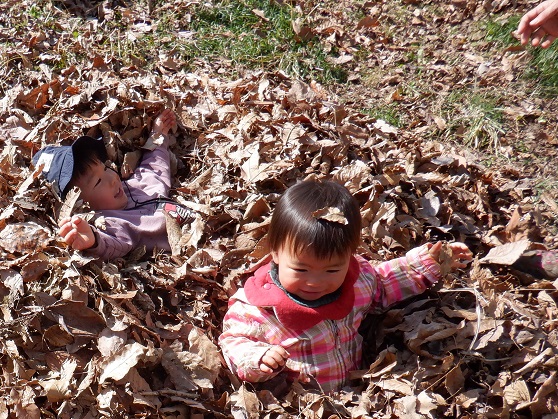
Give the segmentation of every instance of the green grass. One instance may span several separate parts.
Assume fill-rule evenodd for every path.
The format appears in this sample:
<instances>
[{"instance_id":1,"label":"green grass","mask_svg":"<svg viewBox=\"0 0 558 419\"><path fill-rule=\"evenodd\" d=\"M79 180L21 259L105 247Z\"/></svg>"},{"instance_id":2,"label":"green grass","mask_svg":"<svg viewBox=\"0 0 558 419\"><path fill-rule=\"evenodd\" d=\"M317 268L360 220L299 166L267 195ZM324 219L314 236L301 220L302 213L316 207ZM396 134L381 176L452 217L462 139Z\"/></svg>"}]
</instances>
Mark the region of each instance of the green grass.
<instances>
[{"instance_id":1,"label":"green grass","mask_svg":"<svg viewBox=\"0 0 558 419\"><path fill-rule=\"evenodd\" d=\"M158 1L154 8L156 27L154 33L144 35L131 42L121 35L130 30L121 19L117 16L114 22L107 23L107 31L111 30L119 34L116 41L110 36L106 36L104 45L126 64L142 61L148 66L150 61L157 62L157 52L170 52L185 63L184 70L193 70L199 61L222 63L221 67L230 69L229 76L238 76L239 72L245 69L254 70L281 70L294 77L302 79L314 79L323 83L346 82L347 74L343 67L333 64L330 59L336 56L336 51L326 52L317 38L305 39L298 39L292 27L292 21L303 18L287 3L282 5L272 0L263 1L249 0L221 0L179 9L158 11L157 3L161 6L165 3ZM265 18L259 17L253 9L261 10ZM189 33L191 36L180 36Z\"/></svg>"},{"instance_id":2,"label":"green grass","mask_svg":"<svg viewBox=\"0 0 558 419\"><path fill-rule=\"evenodd\" d=\"M148 22L154 26L152 31L143 33L133 27L137 22L125 18L117 7L112 18L102 22L97 28L97 43L90 52L113 57L123 65L138 65L151 70L157 64L159 53L166 53L183 62L183 70L194 71L201 62L212 63L214 68L226 69L228 77L237 77L245 70L263 70L270 71L281 70L293 77L305 80L315 80L324 84L345 82L348 75L344 67L333 63L332 59L339 55L335 48L327 51L317 37L301 39L295 35L292 24L296 18L303 22L304 17L287 2L281 3L271 0L217 0L195 3L185 7L168 7L168 2L156 0ZM39 0L29 7L22 9L19 30L26 31L36 28L44 28L58 31L56 24L56 13L66 13L63 7L53 9L49 1ZM61 56L54 68L59 70L84 58L75 54L60 52ZM70 34L75 40L84 32L85 20L77 18ZM138 16L147 16L147 0L138 0L133 9ZM255 13L256 8L263 13L264 19Z\"/></svg>"},{"instance_id":3,"label":"green grass","mask_svg":"<svg viewBox=\"0 0 558 419\"><path fill-rule=\"evenodd\" d=\"M491 42L500 47L507 48L505 47L516 46L520 43L512 34L517 28L520 16L513 16L503 21L499 21L491 19L480 23L482 30L486 32L485 41Z\"/></svg>"},{"instance_id":4,"label":"green grass","mask_svg":"<svg viewBox=\"0 0 558 419\"><path fill-rule=\"evenodd\" d=\"M530 47L533 55L532 64L526 68L525 76L529 78L536 79L539 86L538 93L542 96L555 96L558 92L558 46L555 41L548 49L534 48Z\"/></svg>"},{"instance_id":5,"label":"green grass","mask_svg":"<svg viewBox=\"0 0 558 419\"><path fill-rule=\"evenodd\" d=\"M186 61L197 58L210 60L221 59L230 60L232 65L253 69L263 69L267 70L280 69L298 78L314 78L323 82L345 82L347 75L342 68L329 62L330 54L326 53L317 39L303 40L297 39L292 28L292 21L299 17L289 5L280 5L273 1L258 1L250 0L240 1L224 0L216 3L213 7L199 6L194 9L189 30L196 31L195 42L184 42L176 44L176 50ZM265 20L256 15L251 9L258 9L264 12Z\"/></svg>"},{"instance_id":6,"label":"green grass","mask_svg":"<svg viewBox=\"0 0 558 419\"><path fill-rule=\"evenodd\" d=\"M399 112L398 108L396 104L389 104L389 105L367 109L363 109L360 111L376 119L381 119L385 121L391 125L396 127L400 129L403 125L404 118Z\"/></svg>"},{"instance_id":7,"label":"green grass","mask_svg":"<svg viewBox=\"0 0 558 419\"><path fill-rule=\"evenodd\" d=\"M22 17L22 22L17 25L22 28L30 24L36 25L38 27L59 32L60 28L58 27L54 11L52 5L47 2L37 1L33 5L26 9Z\"/></svg>"},{"instance_id":8,"label":"green grass","mask_svg":"<svg viewBox=\"0 0 558 419\"><path fill-rule=\"evenodd\" d=\"M460 139L463 144L467 146L482 149L489 149L497 152L499 145L499 136L504 133L503 125L504 121L503 111L498 107L498 97L486 92L476 92L469 90L457 90L450 93L442 106L442 110L444 118L447 122L446 136L450 138L454 137Z\"/></svg>"}]
</instances>

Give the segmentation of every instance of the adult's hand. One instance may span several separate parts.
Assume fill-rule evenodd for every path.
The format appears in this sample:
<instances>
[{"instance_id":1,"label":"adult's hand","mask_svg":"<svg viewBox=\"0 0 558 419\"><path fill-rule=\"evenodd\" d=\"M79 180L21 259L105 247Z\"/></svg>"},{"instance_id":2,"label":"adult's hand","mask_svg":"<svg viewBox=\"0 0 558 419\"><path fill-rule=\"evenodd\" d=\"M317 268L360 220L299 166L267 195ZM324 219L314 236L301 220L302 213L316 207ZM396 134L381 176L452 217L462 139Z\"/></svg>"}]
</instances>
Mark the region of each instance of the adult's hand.
<instances>
[{"instance_id":1,"label":"adult's hand","mask_svg":"<svg viewBox=\"0 0 558 419\"><path fill-rule=\"evenodd\" d=\"M558 0L546 0L525 14L520 21L518 26L517 33L520 37L520 41L522 45L526 45L530 39L533 46L539 46L547 49L558 36Z\"/></svg>"}]
</instances>

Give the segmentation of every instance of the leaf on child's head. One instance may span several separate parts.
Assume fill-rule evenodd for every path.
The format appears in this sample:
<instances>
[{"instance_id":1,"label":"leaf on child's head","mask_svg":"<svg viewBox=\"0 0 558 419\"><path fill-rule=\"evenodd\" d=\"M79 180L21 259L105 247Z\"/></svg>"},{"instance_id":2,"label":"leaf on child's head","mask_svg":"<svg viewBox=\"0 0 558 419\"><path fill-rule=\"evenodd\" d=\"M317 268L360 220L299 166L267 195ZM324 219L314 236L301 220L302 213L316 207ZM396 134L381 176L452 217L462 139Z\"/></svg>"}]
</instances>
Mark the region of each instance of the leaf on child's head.
<instances>
[{"instance_id":1,"label":"leaf on child's head","mask_svg":"<svg viewBox=\"0 0 558 419\"><path fill-rule=\"evenodd\" d=\"M321 219L332 222L335 222L340 224L347 225L348 221L344 214L343 214L339 208L335 207L327 207L314 211L312 214L314 218Z\"/></svg>"},{"instance_id":2,"label":"leaf on child's head","mask_svg":"<svg viewBox=\"0 0 558 419\"><path fill-rule=\"evenodd\" d=\"M73 187L66 195L66 197L60 209L58 216L58 222L63 219L71 217L77 202L80 196L81 192L78 187Z\"/></svg>"}]
</instances>

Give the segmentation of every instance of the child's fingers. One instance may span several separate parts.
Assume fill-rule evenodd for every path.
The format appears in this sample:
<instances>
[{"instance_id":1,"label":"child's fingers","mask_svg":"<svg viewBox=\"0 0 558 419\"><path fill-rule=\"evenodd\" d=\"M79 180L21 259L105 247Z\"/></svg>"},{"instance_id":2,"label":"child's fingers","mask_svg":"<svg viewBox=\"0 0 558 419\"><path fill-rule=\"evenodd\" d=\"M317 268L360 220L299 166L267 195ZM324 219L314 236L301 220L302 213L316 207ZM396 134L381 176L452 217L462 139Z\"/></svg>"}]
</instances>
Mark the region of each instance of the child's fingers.
<instances>
[{"instance_id":1,"label":"child's fingers","mask_svg":"<svg viewBox=\"0 0 558 419\"><path fill-rule=\"evenodd\" d=\"M262 372L270 374L274 372L274 370L268 366L263 363L260 363L259 367Z\"/></svg>"},{"instance_id":2,"label":"child's fingers","mask_svg":"<svg viewBox=\"0 0 558 419\"><path fill-rule=\"evenodd\" d=\"M274 346L267 351L262 357L260 361L260 368L263 372L267 372L269 373L285 365L286 360L289 356L288 352L283 348L279 346Z\"/></svg>"},{"instance_id":3,"label":"child's fingers","mask_svg":"<svg viewBox=\"0 0 558 419\"><path fill-rule=\"evenodd\" d=\"M453 252L465 252L471 253L471 252L467 245L461 242L451 242L453 243L449 243L449 245Z\"/></svg>"},{"instance_id":4,"label":"child's fingers","mask_svg":"<svg viewBox=\"0 0 558 419\"><path fill-rule=\"evenodd\" d=\"M79 237L78 232L75 228L70 228L68 231L63 234L61 233L60 235L66 244L73 247L74 243L75 243L77 238Z\"/></svg>"},{"instance_id":5,"label":"child's fingers","mask_svg":"<svg viewBox=\"0 0 558 419\"><path fill-rule=\"evenodd\" d=\"M75 238L79 233L77 226L84 220L78 217L75 221L71 219L66 223L60 227L59 231L59 235L64 238L66 242L75 240Z\"/></svg>"},{"instance_id":6,"label":"child's fingers","mask_svg":"<svg viewBox=\"0 0 558 419\"><path fill-rule=\"evenodd\" d=\"M462 268L466 267L471 260L473 255L469 248L463 243L457 242L453 243L450 243L450 247L452 251L452 257L453 259L452 266L458 268Z\"/></svg>"},{"instance_id":7,"label":"child's fingers","mask_svg":"<svg viewBox=\"0 0 558 419\"><path fill-rule=\"evenodd\" d=\"M71 223L66 223L61 225L58 231L59 236L63 237L64 236L73 228Z\"/></svg>"},{"instance_id":8,"label":"child's fingers","mask_svg":"<svg viewBox=\"0 0 558 419\"><path fill-rule=\"evenodd\" d=\"M457 268L464 268L469 264L461 261L455 261L452 263L452 267Z\"/></svg>"},{"instance_id":9,"label":"child's fingers","mask_svg":"<svg viewBox=\"0 0 558 419\"><path fill-rule=\"evenodd\" d=\"M175 125L176 121L175 114L172 112L170 112L167 116L166 114L162 124L164 127L169 129L173 127Z\"/></svg>"},{"instance_id":10,"label":"child's fingers","mask_svg":"<svg viewBox=\"0 0 558 419\"><path fill-rule=\"evenodd\" d=\"M166 135L169 131L169 130L173 129L176 124L176 116L174 112L169 109L165 109L162 113L158 115L153 124L152 131L156 133L160 133Z\"/></svg>"},{"instance_id":11,"label":"child's fingers","mask_svg":"<svg viewBox=\"0 0 558 419\"><path fill-rule=\"evenodd\" d=\"M71 217L64 217L58 221L58 225L59 227L63 227L63 226L71 221Z\"/></svg>"},{"instance_id":12,"label":"child's fingers","mask_svg":"<svg viewBox=\"0 0 558 419\"><path fill-rule=\"evenodd\" d=\"M80 217L76 215L74 216L73 216L71 220L72 224L76 227L78 226L84 221L83 218Z\"/></svg>"},{"instance_id":13,"label":"child's fingers","mask_svg":"<svg viewBox=\"0 0 558 419\"><path fill-rule=\"evenodd\" d=\"M431 253L440 253L441 248L443 243L441 241L437 241L430 249Z\"/></svg>"},{"instance_id":14,"label":"child's fingers","mask_svg":"<svg viewBox=\"0 0 558 419\"><path fill-rule=\"evenodd\" d=\"M268 366L274 369L285 365L285 358L280 354L275 351L271 350L266 353L262 358L262 362Z\"/></svg>"},{"instance_id":15,"label":"child's fingers","mask_svg":"<svg viewBox=\"0 0 558 419\"><path fill-rule=\"evenodd\" d=\"M283 359L286 359L290 357L290 355L287 350L282 347L278 345L277 345L272 348L272 351L278 355Z\"/></svg>"},{"instance_id":16,"label":"child's fingers","mask_svg":"<svg viewBox=\"0 0 558 419\"><path fill-rule=\"evenodd\" d=\"M163 123L167 123L172 120L174 116L174 112L173 112L169 109L165 109L162 113L157 116L156 121L156 122Z\"/></svg>"},{"instance_id":17,"label":"child's fingers","mask_svg":"<svg viewBox=\"0 0 558 419\"><path fill-rule=\"evenodd\" d=\"M454 257L456 257L460 259L465 259L469 260L472 259L473 255L471 251L467 248L463 249L462 248L458 248L456 249L452 249L452 250Z\"/></svg>"}]
</instances>

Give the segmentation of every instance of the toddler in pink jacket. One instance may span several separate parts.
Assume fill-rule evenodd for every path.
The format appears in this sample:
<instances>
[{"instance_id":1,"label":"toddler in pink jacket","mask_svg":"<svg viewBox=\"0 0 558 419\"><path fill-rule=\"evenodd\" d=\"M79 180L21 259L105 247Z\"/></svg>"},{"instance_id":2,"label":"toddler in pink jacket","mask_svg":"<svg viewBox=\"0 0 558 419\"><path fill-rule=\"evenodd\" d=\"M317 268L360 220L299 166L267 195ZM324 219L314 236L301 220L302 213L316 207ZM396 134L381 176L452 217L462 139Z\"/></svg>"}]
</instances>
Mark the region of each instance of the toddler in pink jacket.
<instances>
[{"instance_id":1,"label":"toddler in pink jacket","mask_svg":"<svg viewBox=\"0 0 558 419\"><path fill-rule=\"evenodd\" d=\"M374 266L355 253L360 242L361 218L358 203L346 188L334 182L303 181L289 188L279 201L274 211L268 233L271 253L273 261L259 269L230 299L219 343L228 366L240 379L251 382L266 381L284 371L293 380L307 381L310 376L314 377L325 393L335 391L346 385L349 371L360 368L362 338L357 331L365 315L375 310L382 310L399 301L422 292L440 279L440 266L438 262L442 243L427 244L408 252L406 256ZM464 267L473 255L464 243L451 243L452 267Z\"/></svg>"}]
</instances>

